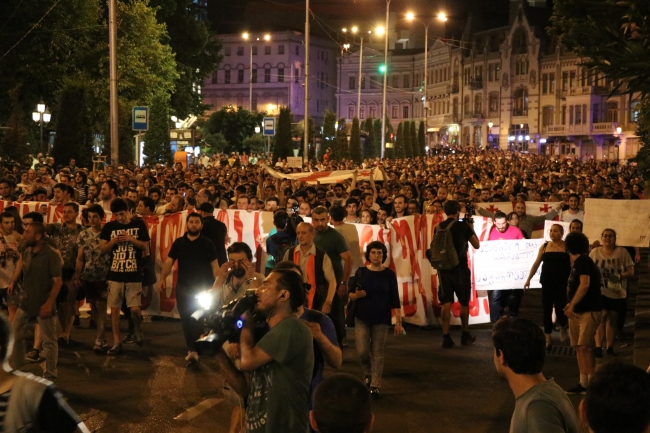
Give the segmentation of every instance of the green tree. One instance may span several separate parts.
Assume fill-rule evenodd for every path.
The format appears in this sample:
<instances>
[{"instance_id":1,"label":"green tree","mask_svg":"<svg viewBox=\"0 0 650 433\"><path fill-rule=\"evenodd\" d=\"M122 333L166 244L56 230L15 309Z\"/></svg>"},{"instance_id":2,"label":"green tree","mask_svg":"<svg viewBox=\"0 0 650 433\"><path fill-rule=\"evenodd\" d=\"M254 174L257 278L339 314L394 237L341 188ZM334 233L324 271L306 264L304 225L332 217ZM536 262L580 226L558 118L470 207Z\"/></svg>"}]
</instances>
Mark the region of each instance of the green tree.
<instances>
[{"instance_id":1,"label":"green tree","mask_svg":"<svg viewBox=\"0 0 650 433\"><path fill-rule=\"evenodd\" d=\"M413 157L412 137L410 129L410 121L403 121L403 132L404 140L403 138L404 153L405 157L409 158Z\"/></svg>"},{"instance_id":2,"label":"green tree","mask_svg":"<svg viewBox=\"0 0 650 433\"><path fill-rule=\"evenodd\" d=\"M363 160L361 148L360 137L360 132L359 119L355 116L352 123L350 139L349 145L349 149L350 157L355 163L360 164Z\"/></svg>"},{"instance_id":3,"label":"green tree","mask_svg":"<svg viewBox=\"0 0 650 433\"><path fill-rule=\"evenodd\" d=\"M152 165L158 163L172 162L173 158L170 144L169 135L170 109L169 105L170 95L166 93L163 93L154 97L150 106L150 123L148 131L144 135L144 147L143 152L146 157L144 163Z\"/></svg>"},{"instance_id":4,"label":"green tree","mask_svg":"<svg viewBox=\"0 0 650 433\"><path fill-rule=\"evenodd\" d=\"M411 143L412 157L416 157L420 156L419 150L417 131L415 121L410 121L410 131Z\"/></svg>"},{"instance_id":5,"label":"green tree","mask_svg":"<svg viewBox=\"0 0 650 433\"><path fill-rule=\"evenodd\" d=\"M20 97L21 85L19 84L9 92L9 96L11 111L11 115L7 123L8 129L2 138L0 149L3 159L8 159L17 162L22 160L27 155L26 138L25 117L23 109L20 103Z\"/></svg>"},{"instance_id":6,"label":"green tree","mask_svg":"<svg viewBox=\"0 0 650 433\"><path fill-rule=\"evenodd\" d=\"M419 125L418 132L417 140L418 144L418 155L421 156L426 156L425 148L426 144L425 135L425 126L424 121L421 121Z\"/></svg>"},{"instance_id":7,"label":"green tree","mask_svg":"<svg viewBox=\"0 0 650 433\"><path fill-rule=\"evenodd\" d=\"M323 129L323 135L321 145L321 151L324 155L326 149L329 147L332 147L336 139L336 114L330 110L326 110L324 118Z\"/></svg>"},{"instance_id":8,"label":"green tree","mask_svg":"<svg viewBox=\"0 0 650 433\"><path fill-rule=\"evenodd\" d=\"M56 110L57 115L54 121L56 128L56 134L52 151L52 155L57 163L66 163L74 157L79 167L92 167L92 162L94 137L93 108L93 91L91 83L82 77L65 79L62 89L58 94Z\"/></svg>"},{"instance_id":9,"label":"green tree","mask_svg":"<svg viewBox=\"0 0 650 433\"><path fill-rule=\"evenodd\" d=\"M211 155L222 153L226 150L228 146L228 142L223 134L219 132L214 133L202 133L203 138L206 144L207 153Z\"/></svg>"},{"instance_id":10,"label":"green tree","mask_svg":"<svg viewBox=\"0 0 650 433\"><path fill-rule=\"evenodd\" d=\"M224 135L229 144L228 151L241 151L244 139L255 134L255 127L259 127L266 113L262 112L258 113L249 111L240 107L237 109L230 107L225 107L212 114L208 120L200 126L202 133L213 134L218 132Z\"/></svg>"},{"instance_id":11,"label":"green tree","mask_svg":"<svg viewBox=\"0 0 650 433\"><path fill-rule=\"evenodd\" d=\"M340 161L344 159L349 159L349 147L347 135L346 131L347 125L345 117L338 120L338 127L336 135L335 146L332 147L332 156L334 160Z\"/></svg>"},{"instance_id":12,"label":"green tree","mask_svg":"<svg viewBox=\"0 0 650 433\"><path fill-rule=\"evenodd\" d=\"M314 121L310 115L308 123L308 141L309 145L308 154L308 160L312 161L316 159L316 145L315 141L316 131Z\"/></svg>"},{"instance_id":13,"label":"green tree","mask_svg":"<svg viewBox=\"0 0 650 433\"><path fill-rule=\"evenodd\" d=\"M364 130L367 134L364 147L364 157L374 159L377 155L377 150L375 142L375 134L373 122L373 118L366 118L364 126Z\"/></svg>"},{"instance_id":14,"label":"green tree","mask_svg":"<svg viewBox=\"0 0 650 433\"><path fill-rule=\"evenodd\" d=\"M275 145L273 153L273 162L275 163L279 159L283 159L293 155L293 146L292 141L291 126L293 115L288 107L281 107L276 132L275 141Z\"/></svg>"},{"instance_id":15,"label":"green tree","mask_svg":"<svg viewBox=\"0 0 650 433\"><path fill-rule=\"evenodd\" d=\"M377 156L381 157L381 143L382 127L382 123L380 119L375 119L373 122L373 136L374 140L375 152Z\"/></svg>"},{"instance_id":16,"label":"green tree","mask_svg":"<svg viewBox=\"0 0 650 433\"><path fill-rule=\"evenodd\" d=\"M242 144L243 148L248 150L250 154L251 153L261 153L265 151L266 145L266 140L264 136L260 134L253 134L243 140Z\"/></svg>"},{"instance_id":17,"label":"green tree","mask_svg":"<svg viewBox=\"0 0 650 433\"><path fill-rule=\"evenodd\" d=\"M394 158L403 158L406 156L405 149L405 138L406 134L404 132L404 122L400 122L398 126L397 132L393 148Z\"/></svg>"},{"instance_id":18,"label":"green tree","mask_svg":"<svg viewBox=\"0 0 650 433\"><path fill-rule=\"evenodd\" d=\"M394 136L394 130L391 123L387 115L385 121L386 126L385 137L385 144L389 143L391 140L390 136L393 134ZM385 147L385 158L392 159L396 158L396 150L394 144L392 148ZM379 145L380 153L381 155L381 142ZM378 136L381 137L381 135Z\"/></svg>"}]
</instances>

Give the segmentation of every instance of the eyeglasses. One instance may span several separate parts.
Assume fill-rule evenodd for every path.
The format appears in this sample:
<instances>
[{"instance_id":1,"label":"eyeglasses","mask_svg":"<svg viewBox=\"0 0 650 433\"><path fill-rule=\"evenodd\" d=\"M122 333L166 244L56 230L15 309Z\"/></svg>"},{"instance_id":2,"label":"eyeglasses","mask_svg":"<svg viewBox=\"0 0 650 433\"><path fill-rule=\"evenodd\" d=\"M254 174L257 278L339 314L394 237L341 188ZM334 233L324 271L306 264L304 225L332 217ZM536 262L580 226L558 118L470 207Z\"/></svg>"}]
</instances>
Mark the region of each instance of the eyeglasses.
<instances>
[{"instance_id":1,"label":"eyeglasses","mask_svg":"<svg viewBox=\"0 0 650 433\"><path fill-rule=\"evenodd\" d=\"M612 234L611 234L602 234L601 238L614 238L615 240L616 236Z\"/></svg>"}]
</instances>

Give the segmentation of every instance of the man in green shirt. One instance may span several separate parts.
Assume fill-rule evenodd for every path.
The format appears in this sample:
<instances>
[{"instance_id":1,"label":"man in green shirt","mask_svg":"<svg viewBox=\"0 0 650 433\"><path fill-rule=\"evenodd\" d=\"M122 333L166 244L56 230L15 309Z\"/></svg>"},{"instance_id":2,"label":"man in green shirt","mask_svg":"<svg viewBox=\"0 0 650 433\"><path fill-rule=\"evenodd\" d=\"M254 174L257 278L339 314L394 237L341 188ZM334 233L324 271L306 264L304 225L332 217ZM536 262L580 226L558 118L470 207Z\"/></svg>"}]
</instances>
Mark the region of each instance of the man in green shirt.
<instances>
[{"instance_id":1,"label":"man in green shirt","mask_svg":"<svg viewBox=\"0 0 650 433\"><path fill-rule=\"evenodd\" d=\"M273 270L256 292L258 300L256 310L265 316L270 331L256 343L253 336L254 324L250 311L244 314L244 324L240 338L241 360L241 371L237 370L223 349L217 354L217 359L227 381L242 398L247 398L246 421L247 433L304 433L308 430L309 392L314 363L313 341L311 332L306 324L295 315L298 308L304 304L306 295L302 279L296 272L288 270ZM242 372L250 372L250 381L247 374Z\"/></svg>"}]
</instances>

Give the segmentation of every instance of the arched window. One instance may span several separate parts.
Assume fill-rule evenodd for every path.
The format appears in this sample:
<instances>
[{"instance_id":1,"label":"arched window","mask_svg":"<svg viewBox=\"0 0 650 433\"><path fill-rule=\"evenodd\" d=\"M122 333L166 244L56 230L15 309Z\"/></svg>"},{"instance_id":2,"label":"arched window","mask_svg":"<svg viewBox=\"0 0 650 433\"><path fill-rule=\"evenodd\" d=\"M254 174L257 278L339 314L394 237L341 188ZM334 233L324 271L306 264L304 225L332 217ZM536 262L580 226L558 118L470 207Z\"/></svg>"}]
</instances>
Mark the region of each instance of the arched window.
<instances>
[{"instance_id":1,"label":"arched window","mask_svg":"<svg viewBox=\"0 0 650 433\"><path fill-rule=\"evenodd\" d=\"M527 37L526 32L523 27L519 27L513 35L512 42L512 54L514 55L519 54L523 54L527 53L528 48L527 47Z\"/></svg>"},{"instance_id":2,"label":"arched window","mask_svg":"<svg viewBox=\"0 0 650 433\"><path fill-rule=\"evenodd\" d=\"M474 98L474 117L481 117L483 116L482 95L481 93L477 93Z\"/></svg>"},{"instance_id":3,"label":"arched window","mask_svg":"<svg viewBox=\"0 0 650 433\"><path fill-rule=\"evenodd\" d=\"M525 88L521 88L516 90L514 96L514 105L513 116L527 116L528 104L528 93Z\"/></svg>"}]
</instances>

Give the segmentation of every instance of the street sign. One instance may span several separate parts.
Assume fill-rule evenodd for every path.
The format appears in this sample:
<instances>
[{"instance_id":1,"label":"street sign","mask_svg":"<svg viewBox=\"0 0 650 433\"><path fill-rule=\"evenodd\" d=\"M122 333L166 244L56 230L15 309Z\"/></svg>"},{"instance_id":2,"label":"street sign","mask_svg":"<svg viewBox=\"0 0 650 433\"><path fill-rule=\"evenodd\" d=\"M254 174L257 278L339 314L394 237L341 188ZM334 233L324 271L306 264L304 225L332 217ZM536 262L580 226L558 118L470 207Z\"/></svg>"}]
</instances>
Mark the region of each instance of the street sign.
<instances>
[{"instance_id":1,"label":"street sign","mask_svg":"<svg viewBox=\"0 0 650 433\"><path fill-rule=\"evenodd\" d=\"M147 131L149 122L149 111L148 107L141 107L135 106L137 107L133 107L132 120L133 118L133 131Z\"/></svg>"},{"instance_id":2,"label":"street sign","mask_svg":"<svg viewBox=\"0 0 650 433\"><path fill-rule=\"evenodd\" d=\"M275 129L276 119L272 117L265 117L263 120L263 135L266 136L274 136L275 134Z\"/></svg>"}]
</instances>

